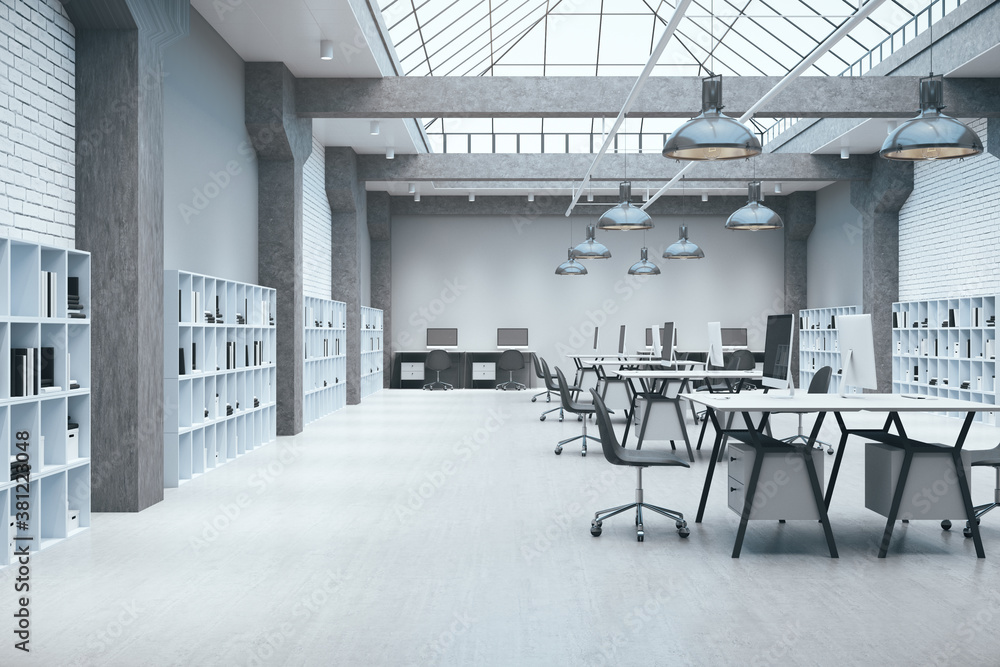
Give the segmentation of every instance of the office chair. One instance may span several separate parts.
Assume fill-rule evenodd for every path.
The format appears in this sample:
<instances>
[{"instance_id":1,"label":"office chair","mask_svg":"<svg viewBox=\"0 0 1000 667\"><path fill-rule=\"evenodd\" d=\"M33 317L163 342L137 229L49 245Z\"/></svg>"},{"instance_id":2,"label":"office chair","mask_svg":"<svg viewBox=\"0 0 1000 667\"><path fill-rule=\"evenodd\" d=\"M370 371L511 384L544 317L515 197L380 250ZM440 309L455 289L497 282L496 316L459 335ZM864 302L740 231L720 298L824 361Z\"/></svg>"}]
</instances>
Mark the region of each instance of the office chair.
<instances>
[{"instance_id":1,"label":"office chair","mask_svg":"<svg viewBox=\"0 0 1000 667\"><path fill-rule=\"evenodd\" d=\"M535 402L539 396L545 395L546 399L546 402L551 402L551 390L548 389L547 384L544 382L545 378L542 373L542 369L538 359L538 355L534 353L531 353L531 357L534 370L536 376L539 380L543 380L543 386L546 386L546 389L536 394L531 397L531 402Z\"/></svg>"},{"instance_id":2,"label":"office chair","mask_svg":"<svg viewBox=\"0 0 1000 667\"><path fill-rule=\"evenodd\" d=\"M451 369L451 360L449 354L444 350L436 349L429 352L425 361L425 368L432 371L436 372L436 380L423 386L423 390L434 389L438 386L445 390L454 389L453 385L440 380L440 371Z\"/></svg>"},{"instance_id":3,"label":"office chair","mask_svg":"<svg viewBox=\"0 0 1000 667\"><path fill-rule=\"evenodd\" d=\"M587 418L595 412L595 406L591 403L581 403L574 401L571 397L571 391L575 390L578 397L580 391L580 387L571 387L566 380L564 374L557 366L555 370L558 379L560 396L563 408L567 412L575 414L582 420L583 426L582 434L559 442L555 450L555 454L560 455L564 445L576 440L582 440L581 456L587 456L587 439L599 441L599 439L587 434Z\"/></svg>"},{"instance_id":4,"label":"office chair","mask_svg":"<svg viewBox=\"0 0 1000 667\"><path fill-rule=\"evenodd\" d=\"M498 360L497 365L499 370L509 372L509 380L496 386L497 390L503 389L505 391L512 387L517 390L522 390L527 388L525 385L513 380L513 372L524 368L523 354L519 350L509 349L503 352Z\"/></svg>"},{"instance_id":5,"label":"office chair","mask_svg":"<svg viewBox=\"0 0 1000 667\"><path fill-rule=\"evenodd\" d=\"M642 514L644 508L674 519L678 534L685 539L690 533L682 513L653 505L644 502L642 483L642 469L651 466L675 466L690 467L688 463L669 452L658 452L647 450L638 451L625 449L621 447L614 432L606 406L597 392L591 388L596 419L601 437L602 448L606 459L613 465L631 466L636 468L637 477L636 496L635 502L596 512L591 524L591 534L596 537L601 536L603 520L636 507L635 518L637 541L644 542L644 528Z\"/></svg>"},{"instance_id":6,"label":"office chair","mask_svg":"<svg viewBox=\"0 0 1000 667\"><path fill-rule=\"evenodd\" d=\"M707 368L711 370L754 370L756 363L752 353L747 350L735 350L727 361L722 369L710 364ZM715 392L724 391L731 393L737 393L743 389L747 381L743 379L733 380L728 378L719 380L706 380L704 384L695 390L700 392L711 391ZM699 450L707 425L707 410L703 410L696 413L695 424L702 420L702 427L698 446Z\"/></svg>"},{"instance_id":7,"label":"office chair","mask_svg":"<svg viewBox=\"0 0 1000 667\"><path fill-rule=\"evenodd\" d=\"M829 366L824 366L817 371L810 382L807 393L814 394L823 394L828 393L833 369ZM784 442L791 443L797 442L808 443L809 438L804 434L803 419L803 413L798 413L798 428L797 435L783 439ZM831 444L817 440L814 447L821 450L825 445L828 454L833 455L834 449Z\"/></svg>"},{"instance_id":8,"label":"office chair","mask_svg":"<svg viewBox=\"0 0 1000 667\"><path fill-rule=\"evenodd\" d=\"M533 359L536 369L536 373L543 381L547 391L543 393L550 394L554 392L558 396L559 392L559 388L557 384L558 378L550 373L547 363L537 355L533 355ZM550 412L559 411L559 421L563 421L564 415L561 400L557 407L544 411L540 416L540 421L545 421L546 417Z\"/></svg>"},{"instance_id":9,"label":"office chair","mask_svg":"<svg viewBox=\"0 0 1000 667\"><path fill-rule=\"evenodd\" d=\"M980 517L1000 505L1000 444L990 450L970 451L971 467L993 467L996 474L995 494L993 502L973 507L977 526L980 522ZM972 538L971 526L967 520L963 533L966 538ZM945 530L949 530L952 525L951 520L943 520L940 526Z\"/></svg>"}]
</instances>

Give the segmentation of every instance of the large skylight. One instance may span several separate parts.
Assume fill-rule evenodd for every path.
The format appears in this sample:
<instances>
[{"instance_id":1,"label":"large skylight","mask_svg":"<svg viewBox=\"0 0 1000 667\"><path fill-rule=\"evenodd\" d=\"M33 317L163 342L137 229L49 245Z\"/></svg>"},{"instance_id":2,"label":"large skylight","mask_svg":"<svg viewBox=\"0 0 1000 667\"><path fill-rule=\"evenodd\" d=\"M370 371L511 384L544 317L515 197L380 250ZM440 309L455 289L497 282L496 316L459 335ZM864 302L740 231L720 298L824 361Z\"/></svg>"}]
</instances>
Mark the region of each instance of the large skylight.
<instances>
[{"instance_id":1,"label":"large skylight","mask_svg":"<svg viewBox=\"0 0 1000 667\"><path fill-rule=\"evenodd\" d=\"M654 0L379 0L379 5L406 76L638 76L673 11L674 2ZM652 75L657 76L705 76L711 74L743 76L784 76L856 11L860 0L693 0ZM435 150L451 152L587 152L600 146L602 119L423 119ZM886 49L882 43L888 39L890 52L904 25L917 34L926 28L928 0L889 0L805 72L813 76L829 76L866 71L858 62ZM669 134L681 121L676 119L634 119L621 142L644 150L652 150L655 135ZM934 0L935 20L961 4L961 0Z\"/></svg>"}]
</instances>

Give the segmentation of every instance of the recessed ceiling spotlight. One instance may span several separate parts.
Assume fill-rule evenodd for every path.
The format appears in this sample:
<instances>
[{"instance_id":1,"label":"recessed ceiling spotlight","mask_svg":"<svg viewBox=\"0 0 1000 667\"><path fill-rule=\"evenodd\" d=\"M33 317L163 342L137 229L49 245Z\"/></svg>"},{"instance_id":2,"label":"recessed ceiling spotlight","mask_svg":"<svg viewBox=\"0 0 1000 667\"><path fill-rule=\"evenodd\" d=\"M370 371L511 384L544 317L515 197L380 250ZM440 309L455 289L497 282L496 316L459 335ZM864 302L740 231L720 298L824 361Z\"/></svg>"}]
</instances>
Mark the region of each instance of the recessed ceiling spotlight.
<instances>
[{"instance_id":1,"label":"recessed ceiling spotlight","mask_svg":"<svg viewBox=\"0 0 1000 667\"><path fill-rule=\"evenodd\" d=\"M527 197L528 201L530 202L534 202L535 200L535 196L533 193L529 193Z\"/></svg>"},{"instance_id":2,"label":"recessed ceiling spotlight","mask_svg":"<svg viewBox=\"0 0 1000 667\"><path fill-rule=\"evenodd\" d=\"M395 153L394 148L390 147L386 147L386 159L390 159L388 160L394 159L395 155Z\"/></svg>"},{"instance_id":3,"label":"recessed ceiling spotlight","mask_svg":"<svg viewBox=\"0 0 1000 667\"><path fill-rule=\"evenodd\" d=\"M701 196L701 201L703 202L707 202L708 200L708 194L706 193L702 193Z\"/></svg>"},{"instance_id":4,"label":"recessed ceiling spotlight","mask_svg":"<svg viewBox=\"0 0 1000 667\"><path fill-rule=\"evenodd\" d=\"M375 136L380 135L380 122L377 120L372 120L370 123L370 135Z\"/></svg>"},{"instance_id":5,"label":"recessed ceiling spotlight","mask_svg":"<svg viewBox=\"0 0 1000 667\"><path fill-rule=\"evenodd\" d=\"M850 158L850 152L849 147L845 146L841 148L840 157L845 160Z\"/></svg>"},{"instance_id":6,"label":"recessed ceiling spotlight","mask_svg":"<svg viewBox=\"0 0 1000 667\"><path fill-rule=\"evenodd\" d=\"M781 194L782 192L782 186L780 182L776 182L774 186L774 190L775 194Z\"/></svg>"},{"instance_id":7,"label":"recessed ceiling spotlight","mask_svg":"<svg viewBox=\"0 0 1000 667\"><path fill-rule=\"evenodd\" d=\"M334 46L332 40L321 40L320 49L320 58L323 60L333 60Z\"/></svg>"},{"instance_id":8,"label":"recessed ceiling spotlight","mask_svg":"<svg viewBox=\"0 0 1000 667\"><path fill-rule=\"evenodd\" d=\"M416 192L416 188L414 183L410 183L408 186L408 193L411 194L415 194Z\"/></svg>"},{"instance_id":9,"label":"recessed ceiling spotlight","mask_svg":"<svg viewBox=\"0 0 1000 667\"><path fill-rule=\"evenodd\" d=\"M476 197L474 193L469 193L468 197L468 201L470 202L474 202Z\"/></svg>"}]
</instances>

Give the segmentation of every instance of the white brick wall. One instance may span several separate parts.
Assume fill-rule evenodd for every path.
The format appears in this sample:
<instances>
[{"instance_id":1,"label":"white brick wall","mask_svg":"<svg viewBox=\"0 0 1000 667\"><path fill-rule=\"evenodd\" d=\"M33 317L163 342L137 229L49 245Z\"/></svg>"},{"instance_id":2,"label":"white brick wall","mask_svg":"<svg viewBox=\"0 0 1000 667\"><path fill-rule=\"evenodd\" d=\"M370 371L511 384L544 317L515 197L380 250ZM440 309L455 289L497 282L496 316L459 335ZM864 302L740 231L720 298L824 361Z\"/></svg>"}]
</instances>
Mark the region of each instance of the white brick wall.
<instances>
[{"instance_id":1,"label":"white brick wall","mask_svg":"<svg viewBox=\"0 0 1000 667\"><path fill-rule=\"evenodd\" d=\"M325 150L321 143L313 138L313 150L303 169L303 226L304 264L303 269L304 295L326 299L331 299L332 281L331 211L325 188Z\"/></svg>"},{"instance_id":2,"label":"white brick wall","mask_svg":"<svg viewBox=\"0 0 1000 667\"><path fill-rule=\"evenodd\" d=\"M64 247L75 247L75 31L59 0L0 0L0 233L6 236Z\"/></svg>"},{"instance_id":3,"label":"white brick wall","mask_svg":"<svg viewBox=\"0 0 1000 667\"><path fill-rule=\"evenodd\" d=\"M986 152L979 156L962 161L950 160L915 164L914 189L901 211L899 218L899 297L901 301L945 297L1000 293L1000 160ZM986 120L982 119L969 124L986 144Z\"/></svg>"}]
</instances>

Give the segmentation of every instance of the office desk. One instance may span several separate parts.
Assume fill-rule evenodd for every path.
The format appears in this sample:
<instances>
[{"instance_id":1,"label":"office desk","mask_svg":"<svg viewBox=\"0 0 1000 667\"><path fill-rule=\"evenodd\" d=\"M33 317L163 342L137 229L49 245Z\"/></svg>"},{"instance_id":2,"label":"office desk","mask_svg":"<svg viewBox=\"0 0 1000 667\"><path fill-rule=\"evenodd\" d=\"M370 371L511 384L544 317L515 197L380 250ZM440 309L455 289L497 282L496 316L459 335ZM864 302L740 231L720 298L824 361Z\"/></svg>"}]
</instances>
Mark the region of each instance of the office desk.
<instances>
[{"instance_id":1,"label":"office desk","mask_svg":"<svg viewBox=\"0 0 1000 667\"><path fill-rule=\"evenodd\" d=\"M673 410L667 409L672 418L666 424L666 439L672 442L676 439L683 439L691 462L695 460L678 396L688 388L690 380L709 380L713 379L736 380L757 380L763 376L757 371L737 371L697 369L658 368L645 370L620 370L617 374L628 382L632 398L627 416L627 422L621 445L625 446L634 415L637 400L641 395L647 402L638 437L637 449L641 449L650 422L653 409L658 405L672 406ZM681 365L704 366L704 362L674 361L669 363L673 366ZM635 380L640 383L638 389L635 384Z\"/></svg>"},{"instance_id":2,"label":"office desk","mask_svg":"<svg viewBox=\"0 0 1000 667\"><path fill-rule=\"evenodd\" d=\"M441 372L442 381L452 384L456 389L469 388L495 388L496 384L507 379L505 374L501 379L496 365L503 350L461 351L447 350L452 366L447 370ZM394 353L390 386L394 388L421 388L423 384L436 378L436 373L426 370L426 379L422 376L418 378L411 373L404 373L404 364L424 364L430 350L419 350L415 351L401 351ZM514 379L532 389L535 385L531 357L532 352L528 350L521 350L524 360L524 369L514 372ZM494 378L490 379L491 371Z\"/></svg>"},{"instance_id":3,"label":"office desk","mask_svg":"<svg viewBox=\"0 0 1000 667\"><path fill-rule=\"evenodd\" d=\"M733 551L734 558L739 555L756 492L764 455L772 452L801 455L809 475L817 511L822 522L832 557L837 554L827 512L835 487L848 437L853 435L903 451L903 458L888 514L878 557L885 558L915 454L936 454L950 457L958 483L961 498L972 533L978 558L985 558L978 525L975 520L969 485L962 459L962 448L976 412L995 410L996 406L954 399L925 397L918 399L896 394L866 394L843 397L837 395L798 393L793 397L753 392L732 395L684 394L682 398L705 406L717 432L696 520L702 520L724 432L719 423L717 411L743 412L745 429L727 429L729 435L752 446L756 452L753 468L745 489L740 525ZM921 442L907 434L899 414L908 412L949 412L966 413L953 446ZM823 496L811 453L826 413L833 413L841 430L840 443L825 496ZM806 445L785 443L765 435L764 427L772 413L817 413L817 418ZM849 429L843 419L843 413L862 411L888 413L882 429ZM751 415L754 411L763 414L759 423L754 426Z\"/></svg>"},{"instance_id":4,"label":"office desk","mask_svg":"<svg viewBox=\"0 0 1000 667\"><path fill-rule=\"evenodd\" d=\"M465 388L488 388L493 389L500 383L507 381L509 376L508 372L500 370L497 366L500 356L507 350L485 350L481 351L468 351L464 353L465 368L463 376ZM530 389L534 387L535 376L532 366L532 350L519 350L522 354L524 365L522 369L514 372L513 379Z\"/></svg>"}]
</instances>

